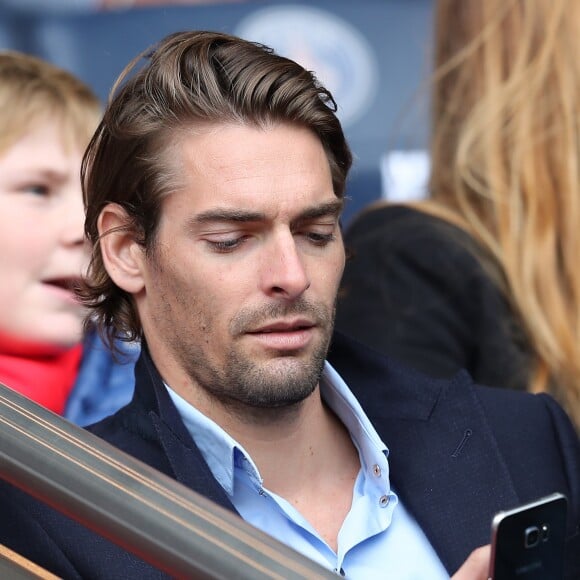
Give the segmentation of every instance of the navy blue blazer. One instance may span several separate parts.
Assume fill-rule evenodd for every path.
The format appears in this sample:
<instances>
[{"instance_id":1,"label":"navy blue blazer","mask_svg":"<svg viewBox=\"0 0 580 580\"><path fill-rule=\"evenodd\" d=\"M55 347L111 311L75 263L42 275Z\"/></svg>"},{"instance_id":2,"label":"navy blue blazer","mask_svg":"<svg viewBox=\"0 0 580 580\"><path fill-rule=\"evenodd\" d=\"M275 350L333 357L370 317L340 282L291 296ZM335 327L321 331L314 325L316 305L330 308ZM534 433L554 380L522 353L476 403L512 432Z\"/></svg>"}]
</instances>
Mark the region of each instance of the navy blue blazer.
<instances>
[{"instance_id":1,"label":"navy blue blazer","mask_svg":"<svg viewBox=\"0 0 580 580\"><path fill-rule=\"evenodd\" d=\"M454 573L475 547L488 543L493 513L558 490L569 498L567 578L580 578L580 446L577 434L563 411L550 397L476 386L466 373L460 373L451 380L431 379L401 366L339 335L334 336L328 359L348 383L389 449L390 478L394 489L421 526L449 573ZM165 576L143 561L3 482L0 486L0 542L63 578L159 578ZM230 510L235 510L195 446L167 392L145 347L136 367L136 389L132 402L114 415L89 428L99 436Z\"/></svg>"}]
</instances>

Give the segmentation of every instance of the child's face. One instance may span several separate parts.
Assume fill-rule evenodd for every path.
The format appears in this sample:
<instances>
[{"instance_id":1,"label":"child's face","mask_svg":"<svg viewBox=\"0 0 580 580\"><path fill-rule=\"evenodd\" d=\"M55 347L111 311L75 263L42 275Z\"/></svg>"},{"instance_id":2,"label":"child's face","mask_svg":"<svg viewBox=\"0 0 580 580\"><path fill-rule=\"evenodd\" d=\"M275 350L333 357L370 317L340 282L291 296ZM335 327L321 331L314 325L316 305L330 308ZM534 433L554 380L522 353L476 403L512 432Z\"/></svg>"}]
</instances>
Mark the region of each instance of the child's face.
<instances>
[{"instance_id":1,"label":"child's face","mask_svg":"<svg viewBox=\"0 0 580 580\"><path fill-rule=\"evenodd\" d=\"M75 299L70 287L80 277L88 262L88 249L83 240L83 227L84 215L79 171L83 152L75 149L66 150L61 137L62 132L58 123L48 120L34 124L30 130L11 147L0 155L0 332L23 339L66 347L79 341L81 335L83 310Z\"/></svg>"}]
</instances>

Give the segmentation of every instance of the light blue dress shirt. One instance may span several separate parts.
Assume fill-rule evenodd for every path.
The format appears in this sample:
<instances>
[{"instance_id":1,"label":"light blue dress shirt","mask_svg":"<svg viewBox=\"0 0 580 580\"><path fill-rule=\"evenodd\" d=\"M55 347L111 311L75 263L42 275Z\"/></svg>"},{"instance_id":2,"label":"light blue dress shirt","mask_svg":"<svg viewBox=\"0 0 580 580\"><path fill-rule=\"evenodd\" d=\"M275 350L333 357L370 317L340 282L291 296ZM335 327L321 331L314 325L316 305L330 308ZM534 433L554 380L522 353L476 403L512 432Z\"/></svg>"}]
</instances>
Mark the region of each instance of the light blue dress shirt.
<instances>
[{"instance_id":1,"label":"light blue dress shirt","mask_svg":"<svg viewBox=\"0 0 580 580\"><path fill-rule=\"evenodd\" d=\"M188 429L217 480L222 486L243 519L327 568L353 579L434 580L450 579L433 548L415 520L406 510L390 486L389 479L388 451L355 398L337 372L326 362L320 383L321 395L327 405L345 425L359 453L361 468L354 485L352 506L339 532L337 552L330 548L317 532L288 501L265 488L258 469L245 449L214 422L198 411L168 387L168 391Z\"/></svg>"}]
</instances>

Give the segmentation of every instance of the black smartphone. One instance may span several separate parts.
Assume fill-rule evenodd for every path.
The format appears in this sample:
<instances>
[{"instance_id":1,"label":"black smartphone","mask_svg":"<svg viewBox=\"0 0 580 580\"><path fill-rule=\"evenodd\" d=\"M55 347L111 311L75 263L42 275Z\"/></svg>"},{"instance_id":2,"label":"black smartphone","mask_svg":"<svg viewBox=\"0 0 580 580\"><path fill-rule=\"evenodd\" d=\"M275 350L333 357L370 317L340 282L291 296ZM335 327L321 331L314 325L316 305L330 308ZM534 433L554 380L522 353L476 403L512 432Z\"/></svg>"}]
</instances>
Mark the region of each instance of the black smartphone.
<instances>
[{"instance_id":1,"label":"black smartphone","mask_svg":"<svg viewBox=\"0 0 580 580\"><path fill-rule=\"evenodd\" d=\"M495 514L492 523L492 547L490 573L490 580L562 580L564 571L564 550L565 546L567 501L566 497L560 493L554 493L538 500Z\"/></svg>"}]
</instances>

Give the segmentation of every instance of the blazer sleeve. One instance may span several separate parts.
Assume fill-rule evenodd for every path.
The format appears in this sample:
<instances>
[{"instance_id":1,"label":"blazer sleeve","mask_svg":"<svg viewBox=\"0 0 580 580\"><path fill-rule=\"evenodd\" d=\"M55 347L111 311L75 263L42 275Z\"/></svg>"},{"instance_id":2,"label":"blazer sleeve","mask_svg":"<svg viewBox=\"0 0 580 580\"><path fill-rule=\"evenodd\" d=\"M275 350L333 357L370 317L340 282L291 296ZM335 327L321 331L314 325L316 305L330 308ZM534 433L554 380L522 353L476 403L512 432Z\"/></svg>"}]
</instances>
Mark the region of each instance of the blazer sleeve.
<instances>
[{"instance_id":1,"label":"blazer sleeve","mask_svg":"<svg viewBox=\"0 0 580 580\"><path fill-rule=\"evenodd\" d=\"M568 503L570 531L567 539L565 557L566 561L565 565L566 577L571 580L580 578L580 441L576 432L562 408L550 397L546 395L541 395L550 411L558 441L558 445L561 455L564 469L568 483Z\"/></svg>"},{"instance_id":2,"label":"blazer sleeve","mask_svg":"<svg viewBox=\"0 0 580 580\"><path fill-rule=\"evenodd\" d=\"M484 389L479 391L482 403L505 462L509 469L514 488L522 503L555 492L562 492L568 499L568 523L565 558L565 578L571 580L580 578L580 440L568 416L557 402L548 394L531 395L520 398L518 393L502 389Z\"/></svg>"},{"instance_id":3,"label":"blazer sleeve","mask_svg":"<svg viewBox=\"0 0 580 580\"><path fill-rule=\"evenodd\" d=\"M2 544L27 559L48 571L62 578L73 579L81 579L82 577L59 545L55 538L49 534L35 517L35 507L40 503L3 481L0 485L0 505L2 509L2 514L0 518L0 539Z\"/></svg>"}]
</instances>

